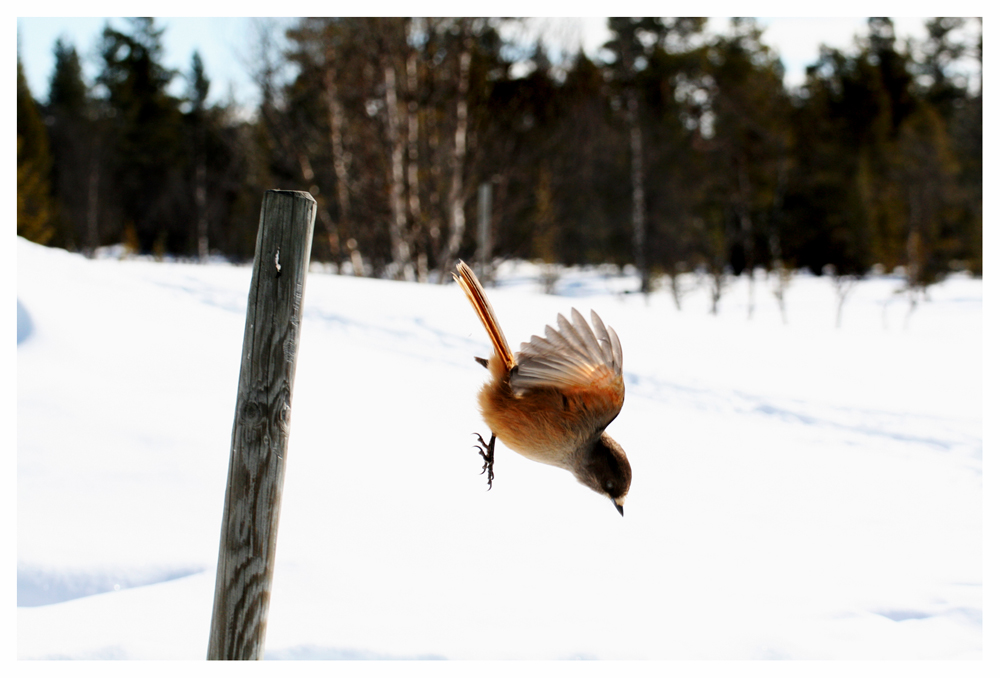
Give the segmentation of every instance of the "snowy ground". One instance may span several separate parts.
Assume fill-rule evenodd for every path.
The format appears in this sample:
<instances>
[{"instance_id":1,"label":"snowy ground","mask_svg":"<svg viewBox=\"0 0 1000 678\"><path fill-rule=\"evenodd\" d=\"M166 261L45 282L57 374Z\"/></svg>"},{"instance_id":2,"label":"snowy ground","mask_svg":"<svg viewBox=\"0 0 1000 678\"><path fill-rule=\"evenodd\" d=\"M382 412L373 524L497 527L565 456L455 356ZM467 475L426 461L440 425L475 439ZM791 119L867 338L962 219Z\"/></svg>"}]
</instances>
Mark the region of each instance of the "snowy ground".
<instances>
[{"instance_id":1,"label":"snowy ground","mask_svg":"<svg viewBox=\"0 0 1000 678\"><path fill-rule=\"evenodd\" d=\"M982 282L957 276L934 288L910 317L891 277L862 282L847 300L841 329L834 329L835 301L830 280L797 275L789 291L787 326L764 279L757 280L755 317L748 321L746 281L732 285L713 318L705 286L691 289L679 313L665 291L643 300L633 278L599 271L566 271L552 297L540 293L534 266L506 266L490 296L514 346L573 306L596 309L623 340L627 386L624 410L608 430L628 453L635 474L624 517L562 470L534 464L499 446L493 491L487 492L472 434L485 431L473 398L486 375L472 357L487 354L486 336L457 286L419 285L313 273L308 280L266 652L267 658L632 659L982 659L982 593ZM19 658L204 658L206 649L250 268L85 258L17 241L17 654Z\"/></svg>"}]
</instances>

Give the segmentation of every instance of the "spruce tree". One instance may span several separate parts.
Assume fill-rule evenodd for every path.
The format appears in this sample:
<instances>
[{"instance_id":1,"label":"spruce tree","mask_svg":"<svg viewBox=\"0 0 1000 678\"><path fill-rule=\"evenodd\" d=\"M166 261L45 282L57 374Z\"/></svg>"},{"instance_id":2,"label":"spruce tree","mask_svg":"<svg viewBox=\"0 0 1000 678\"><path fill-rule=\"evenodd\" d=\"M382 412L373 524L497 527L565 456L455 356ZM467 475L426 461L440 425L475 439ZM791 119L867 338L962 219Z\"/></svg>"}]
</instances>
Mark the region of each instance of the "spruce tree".
<instances>
[{"instance_id":1,"label":"spruce tree","mask_svg":"<svg viewBox=\"0 0 1000 678\"><path fill-rule=\"evenodd\" d=\"M130 18L130 31L120 32L106 25L99 50L105 64L97 80L106 92L104 104L114 126L110 141L114 156L111 171L115 187L117 221L116 226L120 237L135 238L141 251L150 252L157 242L169 251L185 251L192 243L190 230L178 213L188 202L188 194L184 187L180 102L166 91L176 73L163 66L162 29L156 27L152 18Z\"/></svg>"},{"instance_id":2,"label":"spruce tree","mask_svg":"<svg viewBox=\"0 0 1000 678\"><path fill-rule=\"evenodd\" d=\"M57 227L62 243L70 249L82 248L90 252L99 245L96 235L96 192L100 186L95 173L99 171L96 160L98 144L97 131L88 90L83 78L79 57L75 48L59 38L54 45L55 64L50 80L47 114L53 157L52 183L57 205Z\"/></svg>"},{"instance_id":3,"label":"spruce tree","mask_svg":"<svg viewBox=\"0 0 1000 678\"><path fill-rule=\"evenodd\" d=\"M18 54L17 67L17 234L40 244L48 244L56 233L52 223L52 211L49 177L51 162L48 135L37 105L31 93L24 75L21 59Z\"/></svg>"}]
</instances>

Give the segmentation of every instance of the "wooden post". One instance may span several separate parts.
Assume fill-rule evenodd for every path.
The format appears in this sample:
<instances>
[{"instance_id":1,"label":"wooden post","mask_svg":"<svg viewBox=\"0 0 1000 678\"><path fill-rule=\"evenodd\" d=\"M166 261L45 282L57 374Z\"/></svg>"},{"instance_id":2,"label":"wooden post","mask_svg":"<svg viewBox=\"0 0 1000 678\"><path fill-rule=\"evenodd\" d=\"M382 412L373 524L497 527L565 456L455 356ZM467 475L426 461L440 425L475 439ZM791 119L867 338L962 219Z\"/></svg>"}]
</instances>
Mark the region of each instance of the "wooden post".
<instances>
[{"instance_id":1,"label":"wooden post","mask_svg":"<svg viewBox=\"0 0 1000 678\"><path fill-rule=\"evenodd\" d=\"M207 659L261 659L263 652L278 525L305 280L310 254L317 203L308 192L270 190L264 194L249 295L220 544L215 594Z\"/></svg>"}]
</instances>

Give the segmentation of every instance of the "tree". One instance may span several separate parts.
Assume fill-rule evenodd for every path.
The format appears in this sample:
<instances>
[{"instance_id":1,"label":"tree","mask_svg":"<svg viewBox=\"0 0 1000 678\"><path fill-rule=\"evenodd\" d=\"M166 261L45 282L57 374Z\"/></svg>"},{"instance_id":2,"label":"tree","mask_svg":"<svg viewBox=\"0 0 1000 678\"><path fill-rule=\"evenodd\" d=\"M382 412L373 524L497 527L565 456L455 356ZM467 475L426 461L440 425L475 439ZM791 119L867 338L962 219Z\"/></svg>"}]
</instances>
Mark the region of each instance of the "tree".
<instances>
[{"instance_id":1,"label":"tree","mask_svg":"<svg viewBox=\"0 0 1000 678\"><path fill-rule=\"evenodd\" d=\"M178 100L167 93L167 87L176 74L162 66L162 29L157 28L151 18L129 19L130 32L119 32L106 24L99 50L105 64L97 79L105 94L102 104L107 116L114 118L113 135L109 141L113 151L110 173L116 189L113 198L113 233L119 237L132 232L140 250L152 251L155 244L170 251L185 251L192 239L184 221L176 219L176 210L186 202L182 169L181 118Z\"/></svg>"},{"instance_id":2,"label":"tree","mask_svg":"<svg viewBox=\"0 0 1000 678\"><path fill-rule=\"evenodd\" d=\"M960 65L964 57L973 57L978 65L978 71L981 77L982 40L981 20L952 17L936 17L927 22L928 40L911 48L918 56L917 66L919 94L943 120L948 144L958 169L954 181L954 216L942 224L941 239L947 242L951 259L979 274L982 270L982 87L975 88L976 72L966 73ZM971 23L979 25L978 42L969 43L957 36L958 30Z\"/></svg>"},{"instance_id":3,"label":"tree","mask_svg":"<svg viewBox=\"0 0 1000 678\"><path fill-rule=\"evenodd\" d=\"M390 202L392 217L389 223L389 233L392 246L392 258L396 277L411 281L416 278L413 268L405 198L404 147L405 141L402 129L402 113L399 101L397 82L397 63L404 60L392 53L398 51L398 47L406 45L408 29L407 20L401 19L398 26L399 35L388 35L389 42L397 47L396 51L388 47L384 50L382 63L384 75L384 99L385 103L387 140L391 153L389 182L391 187Z\"/></svg>"},{"instance_id":4,"label":"tree","mask_svg":"<svg viewBox=\"0 0 1000 678\"><path fill-rule=\"evenodd\" d=\"M628 216L630 206L628 138L612 109L608 86L601 65L591 61L581 49L567 70L565 80L558 89L552 82L536 82L531 97L535 121L544 121L526 145L526 151L536 149L547 156L548 167L552 169L552 206L558 231L556 255L561 263L575 264L608 262L623 265L633 260ZM526 152L528 162L537 167L537 163ZM556 104L552 110L545 108L546 101Z\"/></svg>"},{"instance_id":5,"label":"tree","mask_svg":"<svg viewBox=\"0 0 1000 678\"><path fill-rule=\"evenodd\" d=\"M21 59L18 54L17 69L17 234L40 244L48 244L56 234L52 224L52 209L49 178L51 163L48 136L36 103L31 93L24 75Z\"/></svg>"},{"instance_id":6,"label":"tree","mask_svg":"<svg viewBox=\"0 0 1000 678\"><path fill-rule=\"evenodd\" d=\"M206 102L211 83L206 76L200 54L196 51L192 54L191 71L188 77L188 89L187 100L190 106L188 117L192 133L192 141L194 160L194 195L197 247L199 259L204 262L209 256L207 205L207 180L206 147L207 119Z\"/></svg>"},{"instance_id":7,"label":"tree","mask_svg":"<svg viewBox=\"0 0 1000 678\"><path fill-rule=\"evenodd\" d=\"M446 211L449 235L438 257L441 270L439 280L443 281L447 280L447 272L451 270L465 234L465 166L467 149L470 76L473 48L472 19L459 19L458 24L457 49L455 53L458 62L455 71L455 118L453 138L448 165L450 178L447 196Z\"/></svg>"},{"instance_id":8,"label":"tree","mask_svg":"<svg viewBox=\"0 0 1000 678\"><path fill-rule=\"evenodd\" d=\"M835 49L822 48L819 62L807 69L807 81L792 113L793 136L792 160L785 206L785 223L799 225L785 230L788 248L798 266L807 266L818 276L828 264L845 273L865 274L876 261L874 240L880 225L877 213L879 152L888 135L889 117L878 83L877 73L867 59L852 58Z\"/></svg>"},{"instance_id":9,"label":"tree","mask_svg":"<svg viewBox=\"0 0 1000 678\"><path fill-rule=\"evenodd\" d=\"M644 292L664 273L680 309L684 271L708 270L715 308L731 275L764 267L777 274L774 290L782 307L789 269L805 266L848 284L876 266L906 270L911 289L920 290L956 266L982 271L982 95L975 69L964 57L981 58L981 35L960 39L960 28L978 25L972 20L936 17L928 22L928 40L899 43L890 19L874 17L852 51L823 49L803 88L790 93L783 88L781 67L753 20L736 20L724 35L704 35L702 18L614 18L607 64L580 54L557 64L544 41L521 46L502 39L500 18L345 18L296 19L282 44L277 22L258 22L250 66L262 99L254 115L239 114L232 104L209 103L210 79L198 53L192 56L183 99L166 91L176 74L163 67L162 31L152 19L131 19L122 31L105 27L100 46L103 67L92 89L83 79L74 47L57 40L48 101L41 112L19 77L18 111L19 229L51 244L92 252L99 245L124 240L153 253L252 255L260 192L276 186L309 190L318 200L315 258L350 266L356 274L446 281L454 259L482 252L474 229L467 228L478 188L488 182L494 189L488 218L493 255L571 264L636 264Z\"/></svg>"},{"instance_id":10,"label":"tree","mask_svg":"<svg viewBox=\"0 0 1000 678\"><path fill-rule=\"evenodd\" d=\"M917 52L918 60L915 68L918 74L917 82L921 90L921 98L931 105L947 120L961 107L968 94L968 81L963 74L955 72L956 63L968 54L974 53L974 47L956 39L955 35L966 23L966 19L958 17L937 17L927 21L925 25L929 37L924 43L912 46L911 50Z\"/></svg>"},{"instance_id":11,"label":"tree","mask_svg":"<svg viewBox=\"0 0 1000 678\"><path fill-rule=\"evenodd\" d=\"M729 262L736 276L746 271L749 278L748 314L752 317L754 309L754 269L759 265L768 265L768 258L761 252L769 250L779 272L784 265L781 260L781 238L774 222L775 202L781 200L782 178L785 172L788 133L789 103L783 84L784 71L779 59L761 40L761 30L752 19L732 19L732 34L717 37L709 45L706 66L708 78L708 105L712 115L711 135L705 145L709 158L709 200L719 205L725 225L720 232L727 241L721 247L729 252Z\"/></svg>"},{"instance_id":12,"label":"tree","mask_svg":"<svg viewBox=\"0 0 1000 678\"><path fill-rule=\"evenodd\" d=\"M819 62L807 70L807 84L795 105L793 163L787 200L788 221L811 226L794 234L793 248L800 260L818 273L824 267L833 274L841 305L850 285L843 282L864 276L876 263L890 271L903 266L912 306L926 286L941 278L956 260L976 261L977 243L981 237L980 201L969 196L981 195L981 174L975 169L981 155L981 121L977 127L976 98L963 88L966 80L953 71L952 62L966 49L948 37L961 22L936 18L928 23L929 39L923 43L910 42L900 50L890 18L870 18L868 35L859 41L855 55L823 48Z\"/></svg>"},{"instance_id":13,"label":"tree","mask_svg":"<svg viewBox=\"0 0 1000 678\"><path fill-rule=\"evenodd\" d=\"M392 261L388 230L392 214L390 207L391 152L386 153L382 127L377 121L385 115L385 69L379 66L385 41L381 36L383 19L359 18L311 18L302 20L286 33L292 43L288 58L300 68L297 77L283 89L284 107L274 98L263 107L268 127L277 138L278 156L318 199L318 217L326 231L329 255L339 262L343 247L348 251L355 276L365 274L366 262L377 272Z\"/></svg>"},{"instance_id":14,"label":"tree","mask_svg":"<svg viewBox=\"0 0 1000 678\"><path fill-rule=\"evenodd\" d=\"M702 254L699 247L699 212L706 186L704 179L703 122L708 115L708 80L704 69L705 47L689 45L689 38L700 32L702 19L696 24L690 24L690 30L678 36L672 31L667 32L660 44L653 47L646 68L640 76L639 82L646 118L647 209L648 221L647 248L651 271L666 274L675 305L679 311L685 290L680 286L681 274L692 269Z\"/></svg>"},{"instance_id":15,"label":"tree","mask_svg":"<svg viewBox=\"0 0 1000 678\"><path fill-rule=\"evenodd\" d=\"M97 116L93 99L83 77L79 57L75 48L58 38L54 47L55 65L50 79L49 102L46 110L54 158L52 180L57 202L60 228L65 235L62 245L72 249L79 248L91 255L100 244L98 232L99 214L98 192L101 187L102 141L105 130Z\"/></svg>"},{"instance_id":16,"label":"tree","mask_svg":"<svg viewBox=\"0 0 1000 678\"><path fill-rule=\"evenodd\" d=\"M662 20L658 18L612 18L607 22L613 38L604 46L615 55L612 71L619 86L623 101L624 115L629 134L629 145L631 164L632 217L632 237L633 259L640 275L640 291L646 295L651 291L650 274L646 259L646 241L647 223L645 187L645 156L639 94L636 82L638 72L645 68L648 49L659 42L665 32Z\"/></svg>"},{"instance_id":17,"label":"tree","mask_svg":"<svg viewBox=\"0 0 1000 678\"><path fill-rule=\"evenodd\" d=\"M651 289L651 276L654 266L670 276L675 303L679 305L681 293L677 277L691 256L692 235L696 222L693 212L694 199L698 191L685 173L694 157L693 148L697 131L687 124L691 117L689 92L701 89L702 50L693 44L707 21L703 18L609 18L612 40L605 45L615 57L608 70L615 88L613 103L619 105L627 128L630 165L632 251L633 259L640 273L640 290L647 294Z\"/></svg>"}]
</instances>

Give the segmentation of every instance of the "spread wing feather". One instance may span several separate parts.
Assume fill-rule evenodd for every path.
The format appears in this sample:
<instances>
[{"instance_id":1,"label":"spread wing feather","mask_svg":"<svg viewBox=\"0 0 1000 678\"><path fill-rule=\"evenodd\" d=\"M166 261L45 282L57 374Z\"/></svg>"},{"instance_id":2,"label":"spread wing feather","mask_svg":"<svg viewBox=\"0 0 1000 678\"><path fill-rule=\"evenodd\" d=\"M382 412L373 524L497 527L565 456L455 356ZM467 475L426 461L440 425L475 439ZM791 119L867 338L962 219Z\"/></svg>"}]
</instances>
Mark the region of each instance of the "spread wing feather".
<instances>
[{"instance_id":1,"label":"spread wing feather","mask_svg":"<svg viewBox=\"0 0 1000 678\"><path fill-rule=\"evenodd\" d=\"M606 327L597 314L591 310L591 327L575 307L571 313L572 322L560 314L557 319L558 330L546 325L544 338L535 335L527 342L522 344L516 356L517 368L511 375L510 384L517 391L533 388L549 386L567 389L585 389L595 392L607 391L612 400L623 401L622 362L621 344L614 330Z\"/></svg>"},{"instance_id":2,"label":"spread wing feather","mask_svg":"<svg viewBox=\"0 0 1000 678\"><path fill-rule=\"evenodd\" d=\"M591 318L595 328L597 337L601 345L601 351L607 355L609 351L612 363L616 368L617 373L621 375L622 367L622 349L620 341L613 328L606 328L604 324L598 315L592 311Z\"/></svg>"}]
</instances>

